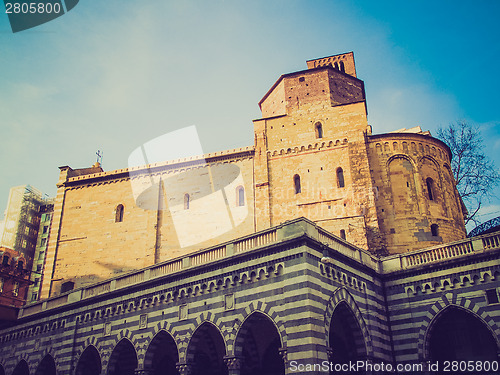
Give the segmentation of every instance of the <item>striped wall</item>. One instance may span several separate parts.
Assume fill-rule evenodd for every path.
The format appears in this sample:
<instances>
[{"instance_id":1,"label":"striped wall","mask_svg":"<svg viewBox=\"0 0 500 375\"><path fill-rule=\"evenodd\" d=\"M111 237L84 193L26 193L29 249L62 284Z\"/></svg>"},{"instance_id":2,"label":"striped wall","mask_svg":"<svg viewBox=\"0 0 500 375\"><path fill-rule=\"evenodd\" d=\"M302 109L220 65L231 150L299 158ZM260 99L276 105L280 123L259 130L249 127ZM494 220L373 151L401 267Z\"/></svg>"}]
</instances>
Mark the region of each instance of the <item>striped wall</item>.
<instances>
[{"instance_id":1,"label":"striped wall","mask_svg":"<svg viewBox=\"0 0 500 375\"><path fill-rule=\"evenodd\" d=\"M500 273L497 248L441 262L404 268L384 265L382 261L328 233L308 220L297 219L272 229L276 233L270 236L268 231L256 233L253 237L269 240L244 240L251 245L237 252L231 251L241 239L223 245L229 250L203 264L191 263L184 259L173 260L177 266L169 268L167 263L157 265L169 271L157 274L150 268L127 276L129 283L109 280L109 287L95 285L26 307L15 326L0 331L0 370L10 375L21 361L26 361L31 375L35 373L42 359L49 356L54 360L58 375L75 374L77 364L85 349L94 346L100 356L103 374L109 373L111 354L118 343L128 340L133 346L137 357L137 373L147 374L150 363L146 354L154 348L153 339L163 332L172 337L178 354L178 368L181 374L188 374L191 359L189 348L195 345L198 330L210 324L222 338L225 346L224 361L231 375L240 374L241 345L249 319L256 314L271 322L281 341L279 352L285 363L286 373L325 374L318 368L313 371L293 371L292 364L319 364L332 358L330 338L333 317L339 310L348 315L346 319L355 331L354 340L360 358L371 363L425 360L428 356L426 340L435 317L449 305L455 305L468 310L484 322L498 339L500 325L498 304L487 305L483 290L500 287Z\"/></svg>"}]
</instances>

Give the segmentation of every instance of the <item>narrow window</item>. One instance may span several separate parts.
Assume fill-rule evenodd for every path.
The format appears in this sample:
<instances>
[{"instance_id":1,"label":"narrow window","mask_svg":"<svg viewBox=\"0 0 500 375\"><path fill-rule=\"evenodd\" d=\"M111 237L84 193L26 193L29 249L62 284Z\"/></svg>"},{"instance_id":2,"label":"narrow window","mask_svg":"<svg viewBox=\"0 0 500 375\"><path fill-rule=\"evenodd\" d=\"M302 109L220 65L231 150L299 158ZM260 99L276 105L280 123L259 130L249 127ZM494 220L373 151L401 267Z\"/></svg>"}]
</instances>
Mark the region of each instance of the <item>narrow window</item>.
<instances>
[{"instance_id":1,"label":"narrow window","mask_svg":"<svg viewBox=\"0 0 500 375\"><path fill-rule=\"evenodd\" d=\"M294 179L294 182L295 194L297 194L301 193L301 185L300 176L296 174L293 179Z\"/></svg>"},{"instance_id":2,"label":"narrow window","mask_svg":"<svg viewBox=\"0 0 500 375\"><path fill-rule=\"evenodd\" d=\"M33 293L32 294L31 301L36 301L38 298L38 296L36 292L35 292Z\"/></svg>"},{"instance_id":3,"label":"narrow window","mask_svg":"<svg viewBox=\"0 0 500 375\"><path fill-rule=\"evenodd\" d=\"M340 168L337 168L337 173L336 171L337 177L337 181L339 189L340 188L344 188L345 186L344 176L342 168L338 167Z\"/></svg>"},{"instance_id":4,"label":"narrow window","mask_svg":"<svg viewBox=\"0 0 500 375\"><path fill-rule=\"evenodd\" d=\"M433 179L429 177L429 178L426 179L426 183L427 187L428 195L429 200L434 200L434 196L433 192L434 186L433 186L434 184Z\"/></svg>"},{"instance_id":5,"label":"narrow window","mask_svg":"<svg viewBox=\"0 0 500 375\"><path fill-rule=\"evenodd\" d=\"M431 233L433 237L435 237L439 236L439 228L437 224L432 224L431 227Z\"/></svg>"},{"instance_id":6,"label":"narrow window","mask_svg":"<svg viewBox=\"0 0 500 375\"><path fill-rule=\"evenodd\" d=\"M335 62L334 67L336 70L339 70L339 67L338 62Z\"/></svg>"},{"instance_id":7,"label":"narrow window","mask_svg":"<svg viewBox=\"0 0 500 375\"><path fill-rule=\"evenodd\" d=\"M245 205L244 189L241 185L236 188L236 192L237 206L241 206L240 207Z\"/></svg>"},{"instance_id":8,"label":"narrow window","mask_svg":"<svg viewBox=\"0 0 500 375\"><path fill-rule=\"evenodd\" d=\"M344 63L343 61L340 61L340 70L343 72L345 72L345 68Z\"/></svg>"},{"instance_id":9,"label":"narrow window","mask_svg":"<svg viewBox=\"0 0 500 375\"><path fill-rule=\"evenodd\" d=\"M341 229L340 232L340 238L344 239L345 241L346 237L346 234L344 229Z\"/></svg>"},{"instance_id":10,"label":"narrow window","mask_svg":"<svg viewBox=\"0 0 500 375\"><path fill-rule=\"evenodd\" d=\"M319 122L318 121L315 125L315 130L316 138L323 138L323 133L322 124Z\"/></svg>"},{"instance_id":11,"label":"narrow window","mask_svg":"<svg viewBox=\"0 0 500 375\"><path fill-rule=\"evenodd\" d=\"M190 207L190 198L189 194L186 193L184 196L184 210L188 210Z\"/></svg>"},{"instance_id":12,"label":"narrow window","mask_svg":"<svg viewBox=\"0 0 500 375\"><path fill-rule=\"evenodd\" d=\"M3 258L2 265L4 266L8 266L9 264L9 256L5 255Z\"/></svg>"},{"instance_id":13,"label":"narrow window","mask_svg":"<svg viewBox=\"0 0 500 375\"><path fill-rule=\"evenodd\" d=\"M123 220L124 210L124 206L121 204L119 204L116 208L115 218L115 222L122 222Z\"/></svg>"},{"instance_id":14,"label":"narrow window","mask_svg":"<svg viewBox=\"0 0 500 375\"><path fill-rule=\"evenodd\" d=\"M43 229L43 234L47 233L48 231L49 226L47 225L48 226L44 226Z\"/></svg>"},{"instance_id":15,"label":"narrow window","mask_svg":"<svg viewBox=\"0 0 500 375\"><path fill-rule=\"evenodd\" d=\"M61 285L61 293L64 293L69 291L73 289L74 289L74 282L70 281L67 281Z\"/></svg>"}]
</instances>

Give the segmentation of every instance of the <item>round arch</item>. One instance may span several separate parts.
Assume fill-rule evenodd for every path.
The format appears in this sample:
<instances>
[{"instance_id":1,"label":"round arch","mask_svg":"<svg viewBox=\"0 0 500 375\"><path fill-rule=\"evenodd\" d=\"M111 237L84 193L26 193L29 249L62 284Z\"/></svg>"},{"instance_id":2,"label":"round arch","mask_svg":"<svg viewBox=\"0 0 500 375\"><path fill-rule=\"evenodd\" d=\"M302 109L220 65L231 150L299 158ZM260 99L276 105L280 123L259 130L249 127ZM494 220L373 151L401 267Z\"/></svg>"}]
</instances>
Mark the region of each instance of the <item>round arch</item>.
<instances>
[{"instance_id":1,"label":"round arch","mask_svg":"<svg viewBox=\"0 0 500 375\"><path fill-rule=\"evenodd\" d=\"M148 374L155 375L179 375L179 372L176 367L177 362L179 362L179 354L177 346L172 336L165 330L160 330L153 338L149 344L144 359L144 367L148 372Z\"/></svg>"},{"instance_id":2,"label":"round arch","mask_svg":"<svg viewBox=\"0 0 500 375\"><path fill-rule=\"evenodd\" d=\"M422 156L417 159L418 165L420 168L426 160L432 163L439 169L440 167L440 163L433 157L429 155L426 155Z\"/></svg>"},{"instance_id":3,"label":"round arch","mask_svg":"<svg viewBox=\"0 0 500 375\"><path fill-rule=\"evenodd\" d=\"M55 375L57 374L55 362L53 358L50 354L46 354L40 362L35 372L35 375Z\"/></svg>"},{"instance_id":4,"label":"round arch","mask_svg":"<svg viewBox=\"0 0 500 375\"><path fill-rule=\"evenodd\" d=\"M108 364L107 375L134 375L138 364L137 354L134 346L129 339L125 338L121 339L113 350L110 356Z\"/></svg>"},{"instance_id":5,"label":"round arch","mask_svg":"<svg viewBox=\"0 0 500 375\"><path fill-rule=\"evenodd\" d=\"M186 354L186 360L191 369L191 375L228 375L228 370L224 362L224 358L226 354L226 344L220 331L212 322L204 321L196 328L191 337L188 344Z\"/></svg>"},{"instance_id":6,"label":"round arch","mask_svg":"<svg viewBox=\"0 0 500 375\"><path fill-rule=\"evenodd\" d=\"M418 169L417 162L411 157L405 154L399 153L397 153L392 155L387 159L386 164L386 168L388 172L389 168L389 167L391 163L397 159L404 159L408 161L411 165L412 166L414 171L417 171Z\"/></svg>"},{"instance_id":7,"label":"round arch","mask_svg":"<svg viewBox=\"0 0 500 375\"><path fill-rule=\"evenodd\" d=\"M418 193L421 189L418 177L418 169L414 160L409 155L399 154L392 155L387 161L386 166L386 171L389 183L388 187L391 192L389 200L392 206L392 212L397 216L401 215L405 217L409 214L420 213L420 207L418 203ZM398 202L404 202L402 205Z\"/></svg>"},{"instance_id":8,"label":"round arch","mask_svg":"<svg viewBox=\"0 0 500 375\"><path fill-rule=\"evenodd\" d=\"M76 366L75 375L100 375L102 370L101 359L100 355L96 347L90 344L83 352L80 356Z\"/></svg>"},{"instance_id":9,"label":"round arch","mask_svg":"<svg viewBox=\"0 0 500 375\"><path fill-rule=\"evenodd\" d=\"M237 332L234 344L234 353L236 358L240 361L241 375L251 375L255 374L268 375L280 375L285 374L285 365L281 351L282 350L283 340L281 336L277 325L268 315L258 311L254 311L244 319Z\"/></svg>"},{"instance_id":10,"label":"round arch","mask_svg":"<svg viewBox=\"0 0 500 375\"><path fill-rule=\"evenodd\" d=\"M26 361L23 359L17 364L12 373L12 375L29 375L29 367Z\"/></svg>"},{"instance_id":11,"label":"round arch","mask_svg":"<svg viewBox=\"0 0 500 375\"><path fill-rule=\"evenodd\" d=\"M449 305L435 315L428 327L426 332L424 345L425 351L425 357L432 361L457 360L480 360L484 361L489 360L497 360L497 354L500 349L497 339L487 323L479 316L465 308L455 305Z\"/></svg>"}]
</instances>

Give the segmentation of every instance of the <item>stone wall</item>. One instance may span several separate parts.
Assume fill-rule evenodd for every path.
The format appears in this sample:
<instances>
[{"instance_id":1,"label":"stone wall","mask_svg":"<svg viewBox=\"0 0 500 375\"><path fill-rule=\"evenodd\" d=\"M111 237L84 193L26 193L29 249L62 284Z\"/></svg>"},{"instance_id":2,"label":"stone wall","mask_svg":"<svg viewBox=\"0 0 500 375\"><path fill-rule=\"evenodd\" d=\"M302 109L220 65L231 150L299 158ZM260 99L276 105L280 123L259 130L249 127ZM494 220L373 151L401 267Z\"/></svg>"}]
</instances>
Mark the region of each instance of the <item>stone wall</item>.
<instances>
[{"instance_id":1,"label":"stone wall","mask_svg":"<svg viewBox=\"0 0 500 375\"><path fill-rule=\"evenodd\" d=\"M42 368L51 375L50 365L59 375L72 374L93 368L96 374L117 374L118 367L148 374L158 370L157 353L170 353L179 374L195 373L196 354L207 352L203 342L210 336L215 343L207 366L216 363L226 366L231 375L246 374L250 366L261 362L269 344L264 338L275 337L279 341L270 350L274 364L282 365L282 373L323 374L323 369L297 371L298 365L318 365L326 361L337 364L339 344L349 348L344 359L359 360L369 364L420 364L433 359L429 347L438 334L439 318L452 309L463 311L471 316L474 323L485 329L494 344L485 347L491 351L500 348L500 316L498 308L500 232L455 243L379 259L329 233L308 220L300 219L177 259L159 264L26 306L15 326L0 331L0 369L9 374L25 366L31 374ZM246 333L250 331L258 334L255 343ZM485 295L496 290L496 302ZM465 353L463 359L469 359L470 353ZM89 351L98 354L90 357Z\"/></svg>"},{"instance_id":2,"label":"stone wall","mask_svg":"<svg viewBox=\"0 0 500 375\"><path fill-rule=\"evenodd\" d=\"M378 192L377 207L377 214L381 231L385 236L390 253L398 253L453 241L464 238L466 234L460 200L450 168L450 153L448 147L438 140L427 135L400 133L381 134L368 137L370 167L372 171L374 184ZM432 233L431 225L437 225L437 232Z\"/></svg>"}]
</instances>

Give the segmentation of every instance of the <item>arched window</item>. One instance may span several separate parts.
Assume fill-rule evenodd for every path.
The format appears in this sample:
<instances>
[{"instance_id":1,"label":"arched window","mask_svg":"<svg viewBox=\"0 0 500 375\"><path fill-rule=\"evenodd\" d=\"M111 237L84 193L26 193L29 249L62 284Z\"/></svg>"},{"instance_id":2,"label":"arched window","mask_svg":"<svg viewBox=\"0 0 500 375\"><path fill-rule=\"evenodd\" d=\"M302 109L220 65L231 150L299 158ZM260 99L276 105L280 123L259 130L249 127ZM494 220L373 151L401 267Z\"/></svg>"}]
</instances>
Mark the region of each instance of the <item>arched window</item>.
<instances>
[{"instance_id":1,"label":"arched window","mask_svg":"<svg viewBox=\"0 0 500 375\"><path fill-rule=\"evenodd\" d=\"M431 227L431 233L433 237L435 237L439 236L439 228L437 224L432 224Z\"/></svg>"},{"instance_id":2,"label":"arched window","mask_svg":"<svg viewBox=\"0 0 500 375\"><path fill-rule=\"evenodd\" d=\"M343 61L340 61L340 70L343 72L345 72L345 68L344 63Z\"/></svg>"},{"instance_id":3,"label":"arched window","mask_svg":"<svg viewBox=\"0 0 500 375\"><path fill-rule=\"evenodd\" d=\"M344 229L341 229L340 232L340 237L345 240L346 238L346 233Z\"/></svg>"},{"instance_id":4,"label":"arched window","mask_svg":"<svg viewBox=\"0 0 500 375\"><path fill-rule=\"evenodd\" d=\"M184 196L184 210L188 210L190 207L190 195L186 193Z\"/></svg>"},{"instance_id":5,"label":"arched window","mask_svg":"<svg viewBox=\"0 0 500 375\"><path fill-rule=\"evenodd\" d=\"M344 178L343 169L339 167L336 172L337 176L337 183L339 188L343 188L345 187L345 183Z\"/></svg>"},{"instance_id":6,"label":"arched window","mask_svg":"<svg viewBox=\"0 0 500 375\"><path fill-rule=\"evenodd\" d=\"M429 200L434 200L434 183L433 179L429 177L429 178L426 179L426 183L427 187L428 195Z\"/></svg>"},{"instance_id":7,"label":"arched window","mask_svg":"<svg viewBox=\"0 0 500 375\"><path fill-rule=\"evenodd\" d=\"M339 67L338 62L335 62L334 67L336 70L339 70Z\"/></svg>"},{"instance_id":8,"label":"arched window","mask_svg":"<svg viewBox=\"0 0 500 375\"><path fill-rule=\"evenodd\" d=\"M70 281L67 281L61 285L61 293L64 293L69 291L73 289L74 289L74 282Z\"/></svg>"},{"instance_id":9,"label":"arched window","mask_svg":"<svg viewBox=\"0 0 500 375\"><path fill-rule=\"evenodd\" d=\"M297 174L296 174L293 179L294 181L295 194L297 194L301 193L301 185L300 176Z\"/></svg>"},{"instance_id":10,"label":"arched window","mask_svg":"<svg viewBox=\"0 0 500 375\"><path fill-rule=\"evenodd\" d=\"M237 206L241 206L240 207L245 205L245 197L244 190L243 186L238 186L236 189L236 194Z\"/></svg>"},{"instance_id":11,"label":"arched window","mask_svg":"<svg viewBox=\"0 0 500 375\"><path fill-rule=\"evenodd\" d=\"M323 138L323 133L322 124L319 122L318 121L315 125L315 130L316 138Z\"/></svg>"},{"instance_id":12,"label":"arched window","mask_svg":"<svg viewBox=\"0 0 500 375\"><path fill-rule=\"evenodd\" d=\"M115 218L115 222L122 222L123 220L124 210L124 206L121 204L119 204L116 208Z\"/></svg>"}]
</instances>

